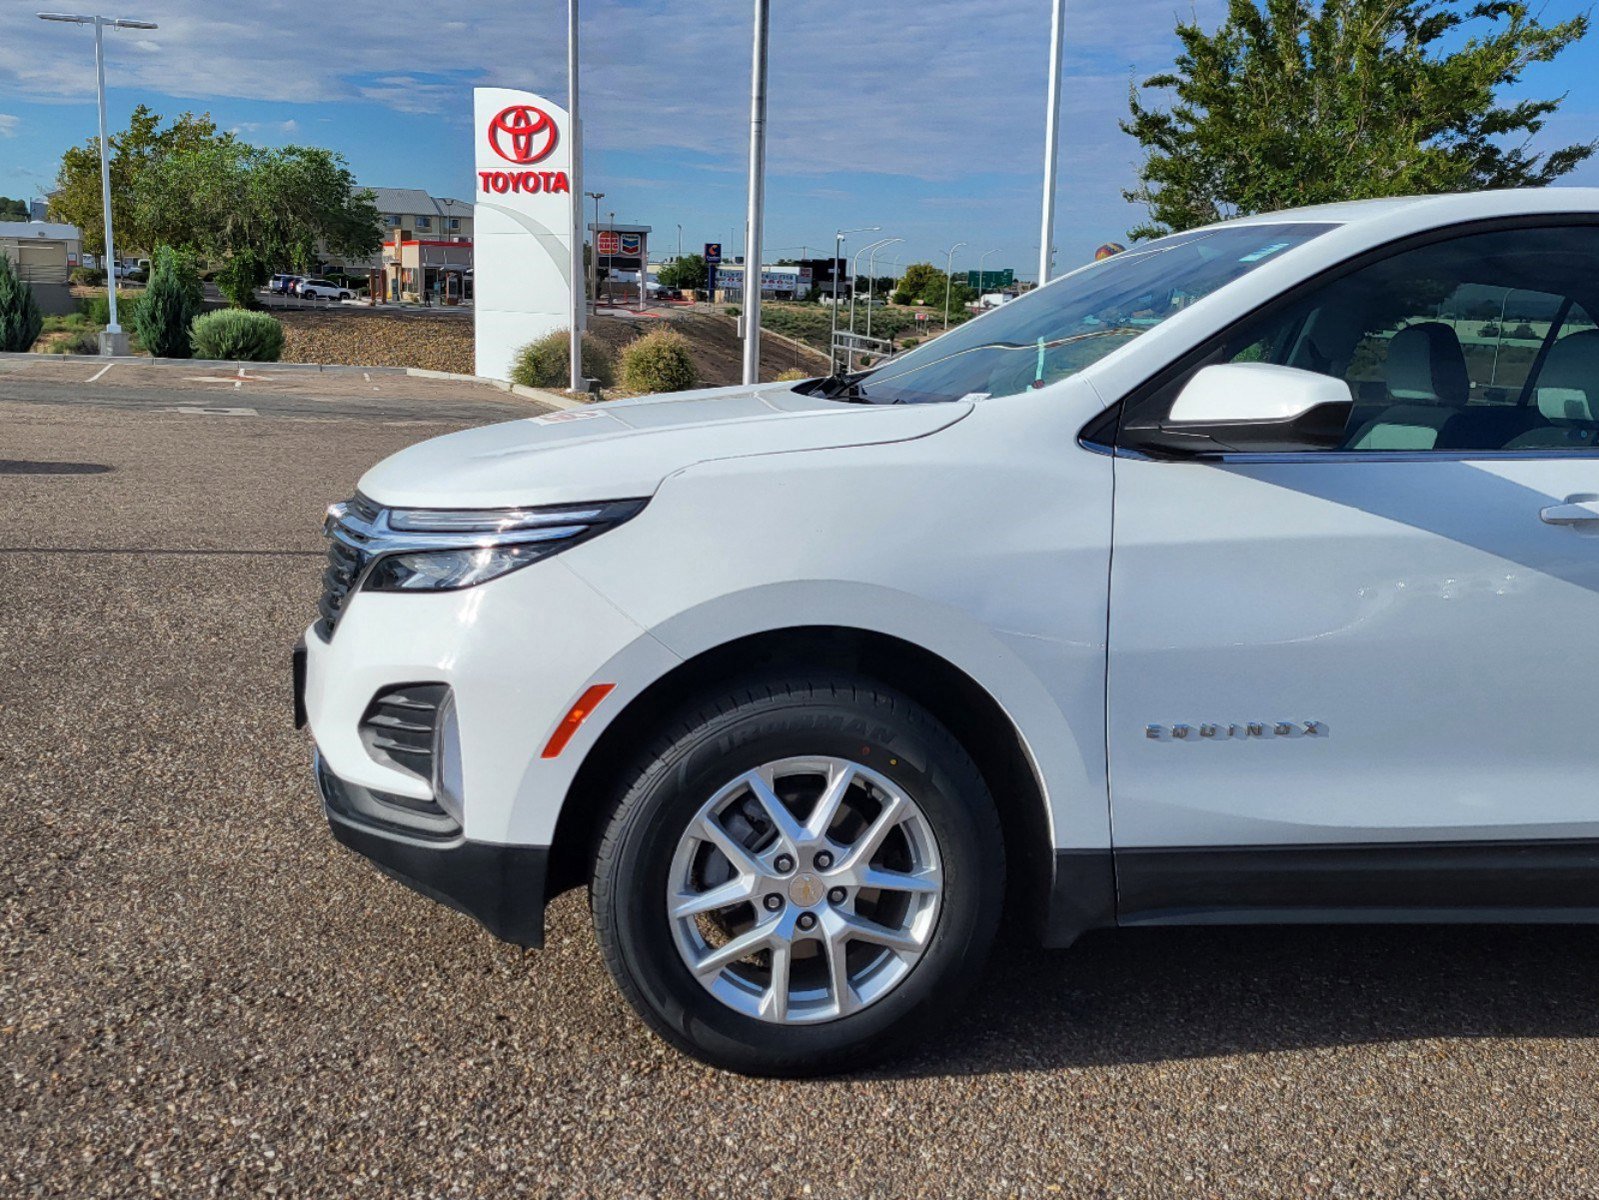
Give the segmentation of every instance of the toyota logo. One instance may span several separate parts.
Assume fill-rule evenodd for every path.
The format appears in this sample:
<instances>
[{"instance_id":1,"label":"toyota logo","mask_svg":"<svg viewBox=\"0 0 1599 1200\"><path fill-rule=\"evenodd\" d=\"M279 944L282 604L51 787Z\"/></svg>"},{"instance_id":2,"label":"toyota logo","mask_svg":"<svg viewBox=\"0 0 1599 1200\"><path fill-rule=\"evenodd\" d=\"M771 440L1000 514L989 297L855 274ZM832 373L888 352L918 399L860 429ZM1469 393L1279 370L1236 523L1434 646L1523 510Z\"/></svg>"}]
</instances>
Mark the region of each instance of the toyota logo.
<instances>
[{"instance_id":1,"label":"toyota logo","mask_svg":"<svg viewBox=\"0 0 1599 1200\"><path fill-rule=\"evenodd\" d=\"M490 146L501 157L512 163L527 164L537 163L551 154L557 146L558 132L554 119L540 108L530 105L513 105L502 110L489 123L487 133Z\"/></svg>"}]
</instances>

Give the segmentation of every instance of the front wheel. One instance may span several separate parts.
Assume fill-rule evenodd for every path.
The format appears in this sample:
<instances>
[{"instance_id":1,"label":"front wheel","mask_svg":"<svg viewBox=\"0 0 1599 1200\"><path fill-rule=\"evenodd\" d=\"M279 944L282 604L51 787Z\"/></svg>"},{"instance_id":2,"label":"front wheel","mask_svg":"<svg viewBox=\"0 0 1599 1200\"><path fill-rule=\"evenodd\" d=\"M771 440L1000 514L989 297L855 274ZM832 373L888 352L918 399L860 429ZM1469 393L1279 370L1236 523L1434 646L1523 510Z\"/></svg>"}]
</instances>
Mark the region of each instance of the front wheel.
<instances>
[{"instance_id":1,"label":"front wheel","mask_svg":"<svg viewBox=\"0 0 1599 1200\"><path fill-rule=\"evenodd\" d=\"M971 757L931 715L907 697L866 681L829 677L743 686L679 716L632 776L597 851L591 894L596 926L607 965L629 1001L659 1035L706 1063L752 1074L805 1075L855 1068L904 1046L953 1009L976 981L997 929L1004 886L1003 848L995 806Z\"/></svg>"}]
</instances>

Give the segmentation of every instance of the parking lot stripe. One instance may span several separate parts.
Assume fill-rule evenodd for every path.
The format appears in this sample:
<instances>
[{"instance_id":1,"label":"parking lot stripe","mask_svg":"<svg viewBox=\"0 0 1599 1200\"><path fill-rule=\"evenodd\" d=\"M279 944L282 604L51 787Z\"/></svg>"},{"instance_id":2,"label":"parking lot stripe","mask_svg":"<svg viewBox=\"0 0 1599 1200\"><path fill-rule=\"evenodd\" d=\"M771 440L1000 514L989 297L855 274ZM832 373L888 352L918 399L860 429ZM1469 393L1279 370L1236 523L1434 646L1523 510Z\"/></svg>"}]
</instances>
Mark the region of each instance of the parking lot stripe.
<instances>
[{"instance_id":1,"label":"parking lot stripe","mask_svg":"<svg viewBox=\"0 0 1599 1200\"><path fill-rule=\"evenodd\" d=\"M87 380L88 383L96 382L100 379L117 364L113 361L105 365Z\"/></svg>"}]
</instances>

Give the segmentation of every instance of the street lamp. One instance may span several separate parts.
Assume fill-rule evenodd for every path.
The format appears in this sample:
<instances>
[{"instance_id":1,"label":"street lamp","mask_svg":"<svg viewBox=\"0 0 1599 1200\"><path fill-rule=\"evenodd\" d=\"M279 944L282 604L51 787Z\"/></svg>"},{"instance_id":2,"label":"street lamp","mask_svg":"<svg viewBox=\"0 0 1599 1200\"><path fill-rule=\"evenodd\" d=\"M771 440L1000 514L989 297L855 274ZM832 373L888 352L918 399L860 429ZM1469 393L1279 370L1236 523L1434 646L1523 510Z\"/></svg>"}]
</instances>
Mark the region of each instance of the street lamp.
<instances>
[{"instance_id":1,"label":"street lamp","mask_svg":"<svg viewBox=\"0 0 1599 1200\"><path fill-rule=\"evenodd\" d=\"M961 242L956 242L947 252L946 277L946 295L944 325L944 330L947 331L949 327L952 281L952 265L954 252L968 244Z\"/></svg>"},{"instance_id":2,"label":"street lamp","mask_svg":"<svg viewBox=\"0 0 1599 1200\"><path fill-rule=\"evenodd\" d=\"M38 13L42 20L94 25L101 177L104 230L104 253L108 271L109 324L101 340L101 354L126 354L127 344L118 320L117 293L108 158L108 144L103 47L103 31L105 27L151 30L158 28L155 23L128 19L115 19L102 16L54 13Z\"/></svg>"},{"instance_id":3,"label":"street lamp","mask_svg":"<svg viewBox=\"0 0 1599 1200\"><path fill-rule=\"evenodd\" d=\"M905 239L896 237L879 242L870 248L868 271L868 305L866 325L866 336L870 338L874 290L875 286L875 255L877 250L893 244L903 243Z\"/></svg>"},{"instance_id":4,"label":"street lamp","mask_svg":"<svg viewBox=\"0 0 1599 1200\"><path fill-rule=\"evenodd\" d=\"M979 258L979 267L978 274L979 276L978 289L980 296L984 287L984 264L988 256L998 252L997 248L982 253Z\"/></svg>"},{"instance_id":5,"label":"street lamp","mask_svg":"<svg viewBox=\"0 0 1599 1200\"><path fill-rule=\"evenodd\" d=\"M683 233L683 226L679 222L676 226L677 230L677 257L680 261L683 255L682 243Z\"/></svg>"},{"instance_id":6,"label":"street lamp","mask_svg":"<svg viewBox=\"0 0 1599 1200\"><path fill-rule=\"evenodd\" d=\"M855 328L856 287L855 283L859 273L859 259L863 253L872 252L886 245L904 240L900 238L881 239L869 244L856 251L852 259L851 274L851 301L849 329L852 334Z\"/></svg>"},{"instance_id":7,"label":"street lamp","mask_svg":"<svg viewBox=\"0 0 1599 1200\"><path fill-rule=\"evenodd\" d=\"M830 337L830 370L835 373L837 368L836 355L836 338L840 300L839 295L839 261L842 257L843 242L846 236L862 232L876 232L881 230L881 225L847 230L838 230L835 235L835 253L830 269L833 281L833 308Z\"/></svg>"},{"instance_id":8,"label":"street lamp","mask_svg":"<svg viewBox=\"0 0 1599 1200\"><path fill-rule=\"evenodd\" d=\"M606 194L602 192L586 191L585 195L594 201L594 239L593 248L590 258L590 288L592 299L593 310L597 315L598 301L598 280L597 275L599 254L598 249L599 219L599 202Z\"/></svg>"}]
</instances>

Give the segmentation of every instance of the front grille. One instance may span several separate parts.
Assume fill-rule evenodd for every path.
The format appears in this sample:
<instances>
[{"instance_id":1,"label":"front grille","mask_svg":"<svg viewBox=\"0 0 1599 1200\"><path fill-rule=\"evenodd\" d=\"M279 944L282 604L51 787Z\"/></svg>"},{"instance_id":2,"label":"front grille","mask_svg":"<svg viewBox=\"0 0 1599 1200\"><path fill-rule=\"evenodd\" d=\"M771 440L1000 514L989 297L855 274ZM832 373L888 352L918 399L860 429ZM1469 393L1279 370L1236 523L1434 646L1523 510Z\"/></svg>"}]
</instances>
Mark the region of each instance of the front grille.
<instances>
[{"instance_id":1,"label":"front grille","mask_svg":"<svg viewBox=\"0 0 1599 1200\"><path fill-rule=\"evenodd\" d=\"M400 685L378 693L369 705L359 724L360 735L370 754L377 760L432 784L435 737L440 709L448 695L448 686L441 683ZM425 811L442 811L430 800L406 800L406 804L425 807Z\"/></svg>"}]
</instances>

